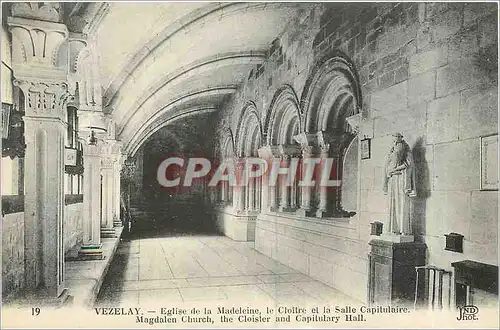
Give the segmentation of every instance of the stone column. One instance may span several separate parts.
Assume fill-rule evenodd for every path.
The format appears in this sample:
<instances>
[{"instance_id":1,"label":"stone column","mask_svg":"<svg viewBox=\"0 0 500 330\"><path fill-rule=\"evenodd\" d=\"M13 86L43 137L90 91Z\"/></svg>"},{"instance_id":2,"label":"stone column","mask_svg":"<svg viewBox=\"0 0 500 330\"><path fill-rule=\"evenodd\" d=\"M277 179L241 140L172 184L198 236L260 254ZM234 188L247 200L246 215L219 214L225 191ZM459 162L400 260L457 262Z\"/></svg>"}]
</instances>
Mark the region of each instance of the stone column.
<instances>
[{"instance_id":1,"label":"stone column","mask_svg":"<svg viewBox=\"0 0 500 330\"><path fill-rule=\"evenodd\" d=\"M83 243L78 254L81 258L90 260L103 258L103 254L101 240L101 220L100 218L101 208L100 204L101 200L101 191L100 187L101 181L101 149L99 145L95 144L89 144L87 140L82 142L83 146L83 159L84 165L83 188Z\"/></svg>"},{"instance_id":2,"label":"stone column","mask_svg":"<svg viewBox=\"0 0 500 330\"><path fill-rule=\"evenodd\" d=\"M221 184L221 200L224 205L227 203L228 199L228 190L227 188L228 182L224 181Z\"/></svg>"},{"instance_id":3,"label":"stone column","mask_svg":"<svg viewBox=\"0 0 500 330\"><path fill-rule=\"evenodd\" d=\"M297 184L298 178L298 177L297 173L294 173L295 178L290 187L290 207L292 210L296 210L297 208L297 188L298 182ZM295 156L293 157L292 158L292 162L295 161L298 163L300 161L299 157Z\"/></svg>"},{"instance_id":4,"label":"stone column","mask_svg":"<svg viewBox=\"0 0 500 330\"><path fill-rule=\"evenodd\" d=\"M278 210L278 204L277 197L278 199L277 188L279 183L279 176L278 179L275 185L274 186L270 185L270 183L268 180L269 198L269 210L275 212ZM272 158L270 169L272 165L272 164L277 163L276 159L280 159L276 157ZM269 175L268 178L269 180Z\"/></svg>"},{"instance_id":5,"label":"stone column","mask_svg":"<svg viewBox=\"0 0 500 330\"><path fill-rule=\"evenodd\" d=\"M25 100L24 126L26 146L25 156L24 225L24 263L25 289L28 295L24 301L30 305L61 304L68 297L64 279L64 239L63 232L64 210L64 166L66 105L69 97L67 79L67 62L59 61L61 45L67 41L68 33L65 25L56 23L59 19L59 12L55 10L53 18L42 21L35 19L44 14L38 11L38 6L25 8L21 11L21 6L12 5L12 15L29 13L34 19L8 17L7 23L12 36L12 65L15 84L22 90Z\"/></svg>"},{"instance_id":6,"label":"stone column","mask_svg":"<svg viewBox=\"0 0 500 330\"><path fill-rule=\"evenodd\" d=\"M244 211L245 205L245 192L244 187L240 186L235 186L233 192L234 192L233 201L233 206L234 210L236 213L240 213Z\"/></svg>"},{"instance_id":7,"label":"stone column","mask_svg":"<svg viewBox=\"0 0 500 330\"><path fill-rule=\"evenodd\" d=\"M114 171L114 157L111 155L107 155L101 159L102 190L102 207L101 230L101 237L104 238L115 237L116 235L113 223L113 215L115 198L114 197L115 180Z\"/></svg>"},{"instance_id":8,"label":"stone column","mask_svg":"<svg viewBox=\"0 0 500 330\"><path fill-rule=\"evenodd\" d=\"M235 162L235 168L237 180L236 184L233 188L233 208L235 213L242 213L245 209L245 205L246 195L245 193L246 187L241 184L242 180L245 163L240 159Z\"/></svg>"},{"instance_id":9,"label":"stone column","mask_svg":"<svg viewBox=\"0 0 500 330\"><path fill-rule=\"evenodd\" d=\"M311 216L311 191L312 187L308 185L303 185L300 187L301 199L301 203L299 211L298 209L298 214L302 216ZM302 157L301 176L301 180L304 181L306 173L307 166L312 166L312 164L308 165L308 161L312 155L312 146L305 146L302 150Z\"/></svg>"},{"instance_id":10,"label":"stone column","mask_svg":"<svg viewBox=\"0 0 500 330\"><path fill-rule=\"evenodd\" d=\"M316 212L316 216L320 218L327 217L329 212L328 195L328 188L319 181L319 201L318 208ZM321 151L320 155L321 163L320 169L322 174L325 169L325 161L329 156L330 143L320 145ZM321 180L321 177L317 179Z\"/></svg>"},{"instance_id":11,"label":"stone column","mask_svg":"<svg viewBox=\"0 0 500 330\"><path fill-rule=\"evenodd\" d=\"M65 123L66 111L64 99L66 95L66 87L64 83L46 83L22 81L17 80L16 84L22 89L26 98L26 113L24 117L26 149L24 160L25 164L24 180L25 184L24 196L25 200L24 219L25 269L26 290L42 289L42 294L50 299L65 296L64 271L64 237L63 233L64 211L64 175Z\"/></svg>"},{"instance_id":12,"label":"stone column","mask_svg":"<svg viewBox=\"0 0 500 330\"><path fill-rule=\"evenodd\" d=\"M258 178L256 178L255 185L255 192L254 190L255 198L255 209L260 211L262 208L261 200L262 196L262 176Z\"/></svg>"},{"instance_id":13,"label":"stone column","mask_svg":"<svg viewBox=\"0 0 500 330\"><path fill-rule=\"evenodd\" d=\"M255 191L255 178L251 178L248 183L247 188L247 205L246 209L251 212L255 210L255 195L254 197Z\"/></svg>"},{"instance_id":14,"label":"stone column","mask_svg":"<svg viewBox=\"0 0 500 330\"><path fill-rule=\"evenodd\" d=\"M309 181L306 175L306 171L310 171L313 173L318 162L313 162L312 160L314 148L317 142L316 134L308 133L301 133L295 136L294 135L294 140L298 142L301 149L302 161L300 169L300 180L298 180L303 182L300 186L301 200L301 204L299 210L297 210L297 214L303 216L315 216L315 210L312 209L311 203L312 185L305 185L306 181ZM313 180L312 175L310 180Z\"/></svg>"},{"instance_id":15,"label":"stone column","mask_svg":"<svg viewBox=\"0 0 500 330\"><path fill-rule=\"evenodd\" d=\"M290 192L290 188L288 185L287 181L287 177L283 175L282 175L278 177L278 182L280 185L281 194L280 198L279 211L283 212L287 212L291 211L290 206L290 198L289 194ZM281 167L287 168L289 166L290 160L291 159L290 155L283 154L281 157Z\"/></svg>"},{"instance_id":16,"label":"stone column","mask_svg":"<svg viewBox=\"0 0 500 330\"><path fill-rule=\"evenodd\" d=\"M260 197L261 205L260 203L261 212L269 210L270 205L269 200L270 202L270 192L271 188L276 188L274 187L269 187L268 180L269 180L270 160L272 156L271 150L269 146L266 146L259 148L258 153L259 157L263 159L267 162L267 171L263 174L262 179L260 183L260 188L261 186L260 193L261 191ZM275 196L274 199L275 201ZM275 203L274 206L275 208Z\"/></svg>"},{"instance_id":17,"label":"stone column","mask_svg":"<svg viewBox=\"0 0 500 330\"><path fill-rule=\"evenodd\" d=\"M300 149L299 146L294 144L295 145L280 145L279 150L281 157L281 166L287 169L287 175L281 175L279 179L281 183L281 196L280 211L287 212L295 211L295 207L292 208L292 198L294 199L293 204L296 205L296 198L292 194L293 191L295 191L293 187L296 183L297 177L297 171L298 161L297 157L300 153Z\"/></svg>"},{"instance_id":18,"label":"stone column","mask_svg":"<svg viewBox=\"0 0 500 330\"><path fill-rule=\"evenodd\" d=\"M113 196L114 194L113 221L113 227L122 227L121 214L121 176L122 160L122 156L119 151L115 156L115 160L113 166L113 173L114 189Z\"/></svg>"},{"instance_id":19,"label":"stone column","mask_svg":"<svg viewBox=\"0 0 500 330\"><path fill-rule=\"evenodd\" d=\"M341 186L341 167L342 155L350 140L352 140L352 134L341 130L331 132L327 133L322 131L317 133L318 140L318 144L321 150L321 173L319 189L319 203L318 210L316 214L317 217L325 217L330 216L337 217L342 216L343 212L340 199L341 195L340 184ZM329 171L333 167L335 170L335 176L334 180L330 180L330 175ZM326 161L329 157L332 158L328 161L330 166L326 166ZM326 182L321 182L324 178Z\"/></svg>"},{"instance_id":20,"label":"stone column","mask_svg":"<svg viewBox=\"0 0 500 330\"><path fill-rule=\"evenodd\" d=\"M115 237L116 233L114 227L121 226L121 221L119 220L120 210L120 172L121 168L120 159L120 147L117 141L112 139L108 139L102 145L103 156L101 160L102 190L102 210L101 237Z\"/></svg>"}]
</instances>

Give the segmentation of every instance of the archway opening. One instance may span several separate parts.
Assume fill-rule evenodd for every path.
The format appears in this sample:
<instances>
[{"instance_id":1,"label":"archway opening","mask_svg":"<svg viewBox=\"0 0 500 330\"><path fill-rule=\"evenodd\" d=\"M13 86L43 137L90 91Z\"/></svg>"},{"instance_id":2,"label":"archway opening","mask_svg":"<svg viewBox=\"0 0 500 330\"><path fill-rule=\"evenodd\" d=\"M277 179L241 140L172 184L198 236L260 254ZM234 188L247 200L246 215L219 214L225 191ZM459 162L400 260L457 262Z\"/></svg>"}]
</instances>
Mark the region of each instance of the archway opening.
<instances>
[{"instance_id":1,"label":"archway opening","mask_svg":"<svg viewBox=\"0 0 500 330\"><path fill-rule=\"evenodd\" d=\"M355 117L359 120L359 107L361 97L355 71L349 61L343 57L335 56L317 66L313 74L306 85L303 102L306 116L304 124L306 132L316 134L318 151L323 159L330 159L332 163L330 178L339 184L326 187L316 187L312 199L317 202L318 214L322 217L348 218L354 216L358 211L359 182L358 178L359 162L359 145L356 122Z\"/></svg>"},{"instance_id":2,"label":"archway opening","mask_svg":"<svg viewBox=\"0 0 500 330\"><path fill-rule=\"evenodd\" d=\"M206 138L213 135L212 115L207 114L180 119L162 128L149 137L136 153L136 162L141 164L136 169L136 186L132 195L131 205L136 213L132 232L141 236L167 236L183 234L197 234L210 235L217 234L211 192L208 186L209 176L193 179L189 185L186 181L186 172L191 158L197 158L208 159L212 164L213 154L213 139ZM172 164L162 171L161 166L165 161L174 158L181 159L183 164ZM167 188L160 180L161 175L168 181L178 180L178 184ZM196 170L200 170L201 165L197 165Z\"/></svg>"}]
</instances>

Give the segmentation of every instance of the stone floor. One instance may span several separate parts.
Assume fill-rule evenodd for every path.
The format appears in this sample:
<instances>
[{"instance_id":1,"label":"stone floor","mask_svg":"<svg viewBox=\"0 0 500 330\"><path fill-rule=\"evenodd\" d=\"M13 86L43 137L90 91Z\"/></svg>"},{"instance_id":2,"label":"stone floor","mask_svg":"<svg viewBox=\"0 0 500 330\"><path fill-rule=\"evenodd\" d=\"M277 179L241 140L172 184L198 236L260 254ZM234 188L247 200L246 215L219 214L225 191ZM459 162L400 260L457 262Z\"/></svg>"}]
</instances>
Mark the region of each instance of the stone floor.
<instances>
[{"instance_id":1,"label":"stone floor","mask_svg":"<svg viewBox=\"0 0 500 330\"><path fill-rule=\"evenodd\" d=\"M217 301L228 303L249 302L264 303L268 305L293 303L302 305L315 304L341 303L358 304L358 302L336 290L290 268L254 250L252 242L236 242L224 236L186 236L178 235L169 237L140 238L121 242L97 300L97 306L135 306L150 303L176 302L183 303Z\"/></svg>"}]
</instances>

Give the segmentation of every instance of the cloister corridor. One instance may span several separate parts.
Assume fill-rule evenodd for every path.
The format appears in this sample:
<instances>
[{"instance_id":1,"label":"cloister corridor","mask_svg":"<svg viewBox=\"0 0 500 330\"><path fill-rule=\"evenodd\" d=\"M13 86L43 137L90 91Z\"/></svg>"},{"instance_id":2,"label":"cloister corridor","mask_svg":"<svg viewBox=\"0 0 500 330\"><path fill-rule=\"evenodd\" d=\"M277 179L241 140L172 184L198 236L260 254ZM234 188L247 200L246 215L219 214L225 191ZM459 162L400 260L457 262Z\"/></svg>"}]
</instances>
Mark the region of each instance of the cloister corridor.
<instances>
[{"instance_id":1,"label":"cloister corridor","mask_svg":"<svg viewBox=\"0 0 500 330\"><path fill-rule=\"evenodd\" d=\"M393 328L499 328L498 254L499 157L498 128L498 4L494 2L451 2L229 1L161 1L2 2L0 98L1 104L0 214L2 262L2 328L89 328L95 325L101 328L171 328L214 325L207 311L224 327L266 326L311 328L315 327L386 328L385 320ZM179 309L181 313L163 312L161 308ZM163 321L171 317L180 323Z\"/></svg>"},{"instance_id":2,"label":"cloister corridor","mask_svg":"<svg viewBox=\"0 0 500 330\"><path fill-rule=\"evenodd\" d=\"M236 242L225 236L168 234L143 236L122 240L119 246L107 276L101 289L95 306L148 306L148 304L167 304L215 302L225 303L229 305L243 303L247 305L252 303L269 306L282 305L320 305L345 303L355 305L359 302L328 286L294 270L256 251L253 242Z\"/></svg>"}]
</instances>

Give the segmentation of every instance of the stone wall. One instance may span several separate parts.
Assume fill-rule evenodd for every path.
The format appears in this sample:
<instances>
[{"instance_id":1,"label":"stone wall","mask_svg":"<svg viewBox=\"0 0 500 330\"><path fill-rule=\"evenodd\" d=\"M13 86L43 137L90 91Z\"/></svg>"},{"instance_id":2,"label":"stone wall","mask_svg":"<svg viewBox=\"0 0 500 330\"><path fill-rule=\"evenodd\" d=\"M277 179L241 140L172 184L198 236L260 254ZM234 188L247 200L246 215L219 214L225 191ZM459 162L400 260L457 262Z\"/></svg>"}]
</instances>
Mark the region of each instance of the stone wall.
<instances>
[{"instance_id":1,"label":"stone wall","mask_svg":"<svg viewBox=\"0 0 500 330\"><path fill-rule=\"evenodd\" d=\"M77 244L81 243L83 238L83 203L76 203L74 204L70 204L65 206L64 213L65 220L64 225L64 242L65 252L66 252Z\"/></svg>"},{"instance_id":2,"label":"stone wall","mask_svg":"<svg viewBox=\"0 0 500 330\"><path fill-rule=\"evenodd\" d=\"M7 297L16 292L23 287L24 275L24 212L7 214L2 217L2 294ZM65 253L67 251L82 241L83 230L82 226L83 216L83 203L65 205L64 240Z\"/></svg>"},{"instance_id":3,"label":"stone wall","mask_svg":"<svg viewBox=\"0 0 500 330\"><path fill-rule=\"evenodd\" d=\"M359 233L359 218L352 219L350 223L309 217L305 218L290 214L270 212L258 215L255 242L255 249L288 266L342 291L361 301L366 300L367 264L368 243L364 240L360 240ZM352 283L359 283L359 285L352 285Z\"/></svg>"},{"instance_id":4,"label":"stone wall","mask_svg":"<svg viewBox=\"0 0 500 330\"><path fill-rule=\"evenodd\" d=\"M235 95L227 100L221 112L221 127L230 127L234 133L246 101L253 101L261 115L261 123L265 122L274 93L284 85L292 86L299 99L315 64L333 51L341 51L351 60L358 75L362 96L362 119L360 136L371 138L371 158L360 161L360 205L356 218L345 224L281 214L261 214L257 219L256 246L258 250L362 300L366 299L366 288L361 284L358 292L351 292L347 283L367 283L367 259L370 223L377 220L385 222L387 218L386 196L382 192L383 165L392 142L391 134L396 131L402 132L414 155L418 175L417 194L412 212L415 234L428 245L428 263L449 269L451 261L468 259L497 264L498 192L480 191L480 137L497 133L497 5L490 3L353 3L347 4L327 3L319 5L295 22L273 42L265 64L256 67ZM464 254L444 250L444 235L454 231L465 236Z\"/></svg>"},{"instance_id":5,"label":"stone wall","mask_svg":"<svg viewBox=\"0 0 500 330\"><path fill-rule=\"evenodd\" d=\"M235 213L232 206L222 206L215 210L215 216L216 228L218 232L236 241L255 241L257 213L250 214L246 213L240 214Z\"/></svg>"},{"instance_id":6,"label":"stone wall","mask_svg":"<svg viewBox=\"0 0 500 330\"><path fill-rule=\"evenodd\" d=\"M2 294L4 298L16 292L23 287L24 275L24 212L8 214L2 216Z\"/></svg>"}]
</instances>

